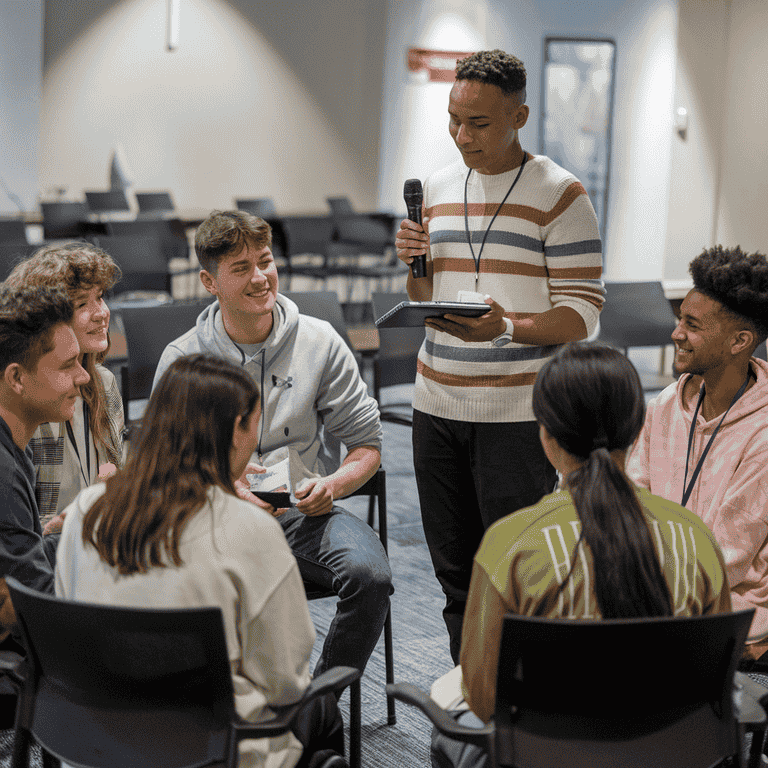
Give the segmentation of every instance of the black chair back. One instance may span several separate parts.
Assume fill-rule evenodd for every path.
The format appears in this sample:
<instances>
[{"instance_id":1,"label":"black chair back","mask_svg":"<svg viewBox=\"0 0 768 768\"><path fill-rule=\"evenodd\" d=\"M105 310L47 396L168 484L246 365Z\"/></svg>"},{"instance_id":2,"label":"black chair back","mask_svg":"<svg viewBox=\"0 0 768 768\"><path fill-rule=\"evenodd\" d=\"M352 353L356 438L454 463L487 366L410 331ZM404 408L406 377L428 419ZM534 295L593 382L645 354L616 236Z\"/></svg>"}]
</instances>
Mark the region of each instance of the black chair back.
<instances>
[{"instance_id":1,"label":"black chair back","mask_svg":"<svg viewBox=\"0 0 768 768\"><path fill-rule=\"evenodd\" d=\"M112 221L106 224L110 236L125 237L142 237L155 238L159 240L164 259L168 262L175 258L187 260L189 256L189 245L180 222L162 219L143 219L128 221Z\"/></svg>"},{"instance_id":2,"label":"black chair back","mask_svg":"<svg viewBox=\"0 0 768 768\"><path fill-rule=\"evenodd\" d=\"M300 313L328 321L339 334L348 346L354 352L347 330L342 308L336 293L329 291L286 292L280 293L295 302L299 309Z\"/></svg>"},{"instance_id":3,"label":"black chair back","mask_svg":"<svg viewBox=\"0 0 768 768\"><path fill-rule=\"evenodd\" d=\"M272 198L236 198L235 203L237 209L264 218L272 218L277 216L277 212Z\"/></svg>"},{"instance_id":4,"label":"black chair back","mask_svg":"<svg viewBox=\"0 0 768 768\"><path fill-rule=\"evenodd\" d=\"M353 215L355 212L351 203L351 202L347 196L340 196L336 197L327 197L326 200L334 216L346 216Z\"/></svg>"},{"instance_id":5,"label":"black chair back","mask_svg":"<svg viewBox=\"0 0 768 768\"><path fill-rule=\"evenodd\" d=\"M22 688L20 720L46 750L65 762L102 768L132 768L136 766L178 768L205 765L226 755L227 740L234 713L232 681L220 608L162 609L140 609L64 601L29 589L10 577L8 584L26 645L34 684Z\"/></svg>"},{"instance_id":6,"label":"black chair back","mask_svg":"<svg viewBox=\"0 0 768 768\"><path fill-rule=\"evenodd\" d=\"M605 301L600 317L600 340L626 351L629 347L662 347L672 343L670 336L677 324L677 320L670 304L664 293L662 283L655 282L605 282Z\"/></svg>"},{"instance_id":7,"label":"black chair back","mask_svg":"<svg viewBox=\"0 0 768 768\"><path fill-rule=\"evenodd\" d=\"M99 191L85 191L86 201L88 209L91 213L97 214L130 211L130 207L124 190L118 189L117 190Z\"/></svg>"},{"instance_id":8,"label":"black chair back","mask_svg":"<svg viewBox=\"0 0 768 768\"><path fill-rule=\"evenodd\" d=\"M495 716L497 762L522 768L562 764L566 754L568 766L625 766L629 768L644 766L714 765L718 760L739 751L740 739L732 698L734 676L755 610L693 617L674 617L589 621L531 617L509 614L505 617L499 662Z\"/></svg>"},{"instance_id":9,"label":"black chair back","mask_svg":"<svg viewBox=\"0 0 768 768\"><path fill-rule=\"evenodd\" d=\"M212 297L197 302L160 304L152 306L123 306L116 309L120 316L125 330L128 362L121 370L121 385L125 415L128 419L128 405L130 400L146 399L150 396L154 377L158 362L167 345L195 326L197 318L204 308L214 301Z\"/></svg>"},{"instance_id":10,"label":"black chair back","mask_svg":"<svg viewBox=\"0 0 768 768\"><path fill-rule=\"evenodd\" d=\"M40 203L43 217L43 231L45 240L80 238L92 230L87 224L88 214L88 208L84 202L46 202Z\"/></svg>"},{"instance_id":11,"label":"black chair back","mask_svg":"<svg viewBox=\"0 0 768 768\"><path fill-rule=\"evenodd\" d=\"M171 196L168 191L161 191L157 192L136 192L135 195L137 201L140 214L162 214L174 211L175 207Z\"/></svg>"},{"instance_id":12,"label":"black chair back","mask_svg":"<svg viewBox=\"0 0 768 768\"><path fill-rule=\"evenodd\" d=\"M113 236L100 236L94 239L95 244L108 253L121 268L122 278L115 287L115 291L121 293L132 291L164 291L170 294L171 288L171 277L159 237L155 235L148 236L117 235Z\"/></svg>"},{"instance_id":13,"label":"black chair back","mask_svg":"<svg viewBox=\"0 0 768 768\"><path fill-rule=\"evenodd\" d=\"M17 264L32 255L40 246L23 243L6 243L0 242L0 281L5 280Z\"/></svg>"},{"instance_id":14,"label":"black chair back","mask_svg":"<svg viewBox=\"0 0 768 768\"><path fill-rule=\"evenodd\" d=\"M22 219L0 219L0 243L10 243L14 244L19 243L23 244L27 243L26 232L26 225Z\"/></svg>"}]
</instances>

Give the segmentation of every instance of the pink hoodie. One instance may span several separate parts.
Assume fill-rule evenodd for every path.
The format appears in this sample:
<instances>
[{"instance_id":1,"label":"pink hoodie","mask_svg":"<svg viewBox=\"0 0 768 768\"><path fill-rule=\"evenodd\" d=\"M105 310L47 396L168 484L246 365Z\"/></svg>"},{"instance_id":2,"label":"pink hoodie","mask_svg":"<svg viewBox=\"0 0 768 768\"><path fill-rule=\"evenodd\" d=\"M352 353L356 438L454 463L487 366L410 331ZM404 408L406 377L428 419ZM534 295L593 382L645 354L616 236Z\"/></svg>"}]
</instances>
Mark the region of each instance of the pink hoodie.
<instances>
[{"instance_id":1,"label":"pink hoodie","mask_svg":"<svg viewBox=\"0 0 768 768\"><path fill-rule=\"evenodd\" d=\"M750 362L758 380L732 407L716 436L686 506L700 517L711 529L723 552L734 610L755 607L756 611L749 636L757 641L757 635L768 632L768 363L753 357ZM627 462L627 472L634 481L654 494L680 503L682 499L689 431L698 394L683 403L682 396L684 386L690 375L686 374L659 394L649 405L644 427ZM722 414L710 421L705 421L700 411L697 420L688 472L688 483L704 449Z\"/></svg>"}]
</instances>

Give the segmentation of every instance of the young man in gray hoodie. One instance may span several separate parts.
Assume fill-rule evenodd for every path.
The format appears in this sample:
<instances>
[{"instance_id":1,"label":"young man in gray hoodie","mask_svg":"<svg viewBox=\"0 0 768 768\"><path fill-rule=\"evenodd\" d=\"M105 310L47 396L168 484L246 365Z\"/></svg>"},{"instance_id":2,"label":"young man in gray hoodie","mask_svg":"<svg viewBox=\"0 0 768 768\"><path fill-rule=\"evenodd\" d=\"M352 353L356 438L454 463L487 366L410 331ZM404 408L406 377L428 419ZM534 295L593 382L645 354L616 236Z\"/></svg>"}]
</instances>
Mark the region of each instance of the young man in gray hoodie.
<instances>
[{"instance_id":1,"label":"young man in gray hoodie","mask_svg":"<svg viewBox=\"0 0 768 768\"><path fill-rule=\"evenodd\" d=\"M314 674L337 665L348 665L363 670L383 628L392 589L390 566L380 541L368 525L334 504L334 500L346 496L366 482L380 465L381 431L377 402L369 396L352 353L328 322L300 314L295 303L278 293L278 274L271 250L271 228L261 218L239 211L214 211L197 230L195 244L203 286L218 300L203 310L193 328L167 346L156 369L155 384L175 358L200 351L215 354L240 364L258 383L261 394L259 441L253 461L272 470L283 466L289 474L297 504L287 509L276 509L250 493L245 477L237 483L238 493L275 516L281 524L305 582L336 593L340 599ZM348 451L341 461L340 442Z\"/></svg>"}]
</instances>

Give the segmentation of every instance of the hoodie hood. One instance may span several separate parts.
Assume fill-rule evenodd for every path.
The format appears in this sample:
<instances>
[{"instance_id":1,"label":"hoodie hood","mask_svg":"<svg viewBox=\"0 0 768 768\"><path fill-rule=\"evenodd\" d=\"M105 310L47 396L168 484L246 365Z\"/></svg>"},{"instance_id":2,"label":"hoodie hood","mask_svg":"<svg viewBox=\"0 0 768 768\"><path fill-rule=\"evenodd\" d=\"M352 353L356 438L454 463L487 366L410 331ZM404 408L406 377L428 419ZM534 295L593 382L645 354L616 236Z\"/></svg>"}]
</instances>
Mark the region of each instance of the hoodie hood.
<instances>
[{"instance_id":1,"label":"hoodie hood","mask_svg":"<svg viewBox=\"0 0 768 768\"><path fill-rule=\"evenodd\" d=\"M753 385L731 407L723 423L724 427L749 418L758 411L762 409L768 409L768 362L754 357L750 359L750 368L757 378ZM689 423L692 418L698 398L698 393L686 403L683 398L685 386L692 377L692 374L685 374L679 378L676 387L676 396L678 407L687 415ZM707 422L699 413L698 423L705 432L716 427L722 417L722 413Z\"/></svg>"}]
</instances>

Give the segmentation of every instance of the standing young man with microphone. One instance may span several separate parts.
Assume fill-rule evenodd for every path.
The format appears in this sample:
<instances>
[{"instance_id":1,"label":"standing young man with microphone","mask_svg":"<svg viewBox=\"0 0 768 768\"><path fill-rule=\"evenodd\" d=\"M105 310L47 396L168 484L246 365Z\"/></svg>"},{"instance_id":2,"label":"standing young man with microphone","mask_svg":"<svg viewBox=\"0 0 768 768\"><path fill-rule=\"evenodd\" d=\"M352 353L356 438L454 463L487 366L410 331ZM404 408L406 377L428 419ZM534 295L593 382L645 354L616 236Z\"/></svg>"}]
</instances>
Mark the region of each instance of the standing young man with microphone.
<instances>
[{"instance_id":1,"label":"standing young man with microphone","mask_svg":"<svg viewBox=\"0 0 768 768\"><path fill-rule=\"evenodd\" d=\"M594 210L580 181L545 157L523 151L517 133L527 122L529 109L525 102L526 74L522 61L498 50L478 52L458 62L449 101L449 131L463 159L430 176L424 189L424 226L404 219L395 239L398 257L407 264L426 253L426 276L407 280L411 300L480 300L489 304L489 311L479 319L450 315L427 320L426 340L420 351L414 398L414 461L424 529L435 570L447 599L444 614L453 659L458 664L463 616L475 552L486 528L503 516L534 503L554 488L556 473L541 449L531 403L533 383L540 368L562 343L586 338L595 328L603 300L601 242Z\"/></svg>"}]
</instances>

